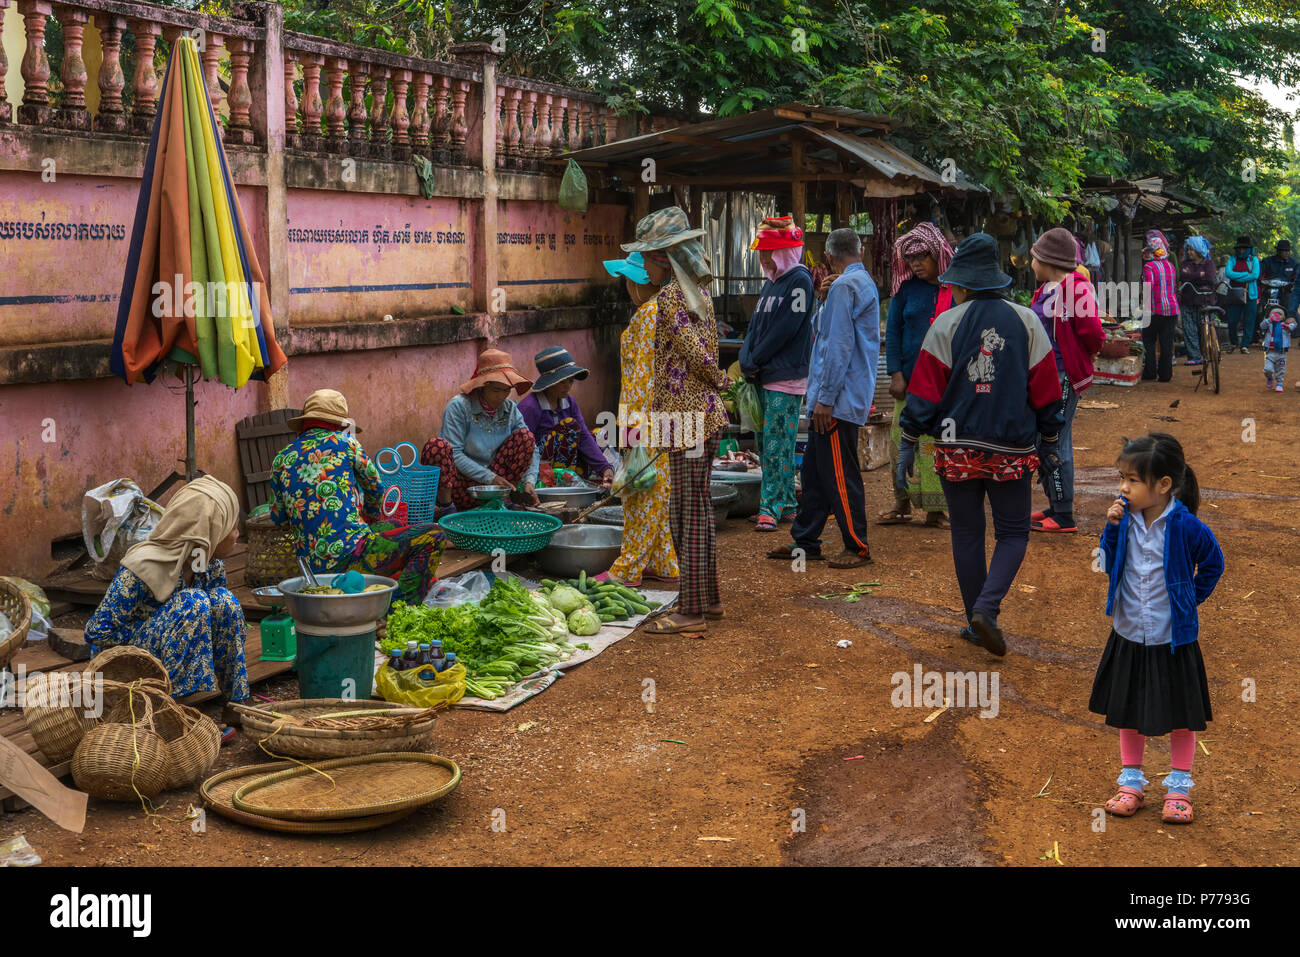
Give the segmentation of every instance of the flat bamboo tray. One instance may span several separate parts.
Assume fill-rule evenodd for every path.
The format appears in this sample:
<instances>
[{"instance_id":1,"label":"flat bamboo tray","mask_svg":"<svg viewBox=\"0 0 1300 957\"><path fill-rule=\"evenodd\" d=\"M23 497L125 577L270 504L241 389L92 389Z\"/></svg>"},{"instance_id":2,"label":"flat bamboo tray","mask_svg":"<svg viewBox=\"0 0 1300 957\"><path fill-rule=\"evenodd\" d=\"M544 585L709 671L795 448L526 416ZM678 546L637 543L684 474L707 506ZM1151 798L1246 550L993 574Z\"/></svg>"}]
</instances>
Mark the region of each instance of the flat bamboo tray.
<instances>
[{"instance_id":1,"label":"flat bamboo tray","mask_svg":"<svg viewBox=\"0 0 1300 957\"><path fill-rule=\"evenodd\" d=\"M343 727L299 727L293 721L346 711L409 710L399 703L335 699L299 699L269 704L266 709L288 716L283 720L241 709L242 728L275 757L281 755L308 760L338 758L388 752L428 751L432 746L436 715L401 716L384 723L382 715L373 720L345 718L330 722Z\"/></svg>"},{"instance_id":2,"label":"flat bamboo tray","mask_svg":"<svg viewBox=\"0 0 1300 957\"><path fill-rule=\"evenodd\" d=\"M238 810L232 804L233 794L243 785L259 777L297 767L293 762L281 761L265 764L239 767L222 772L207 779L201 786L200 791L204 804L222 817L247 826L283 833L300 834L336 834L358 832L376 829L410 816L414 809L354 818L334 820L293 821L267 817Z\"/></svg>"},{"instance_id":3,"label":"flat bamboo tray","mask_svg":"<svg viewBox=\"0 0 1300 957\"><path fill-rule=\"evenodd\" d=\"M412 810L445 796L458 785L462 773L454 761L439 756L420 753L385 753L323 761L311 767L296 767L248 781L234 792L231 802L238 811L295 822L347 819Z\"/></svg>"}]
</instances>

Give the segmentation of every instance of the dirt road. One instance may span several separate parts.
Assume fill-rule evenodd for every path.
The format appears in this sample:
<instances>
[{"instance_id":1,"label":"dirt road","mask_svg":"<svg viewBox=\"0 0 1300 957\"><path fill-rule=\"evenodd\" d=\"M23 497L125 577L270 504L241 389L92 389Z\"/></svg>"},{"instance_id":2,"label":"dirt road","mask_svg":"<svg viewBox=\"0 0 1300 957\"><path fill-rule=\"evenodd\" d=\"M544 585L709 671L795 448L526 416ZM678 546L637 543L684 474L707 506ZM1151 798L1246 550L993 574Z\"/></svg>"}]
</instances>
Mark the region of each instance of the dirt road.
<instances>
[{"instance_id":1,"label":"dirt road","mask_svg":"<svg viewBox=\"0 0 1300 957\"><path fill-rule=\"evenodd\" d=\"M719 544L728 618L701 640L633 635L508 715L455 712L439 723L439 750L462 764L464 783L449 799L383 831L346 837L287 837L252 831L210 815L203 834L186 824L148 820L138 807L93 803L84 835L68 835L31 810L3 819L0 836L22 830L48 864L638 864L925 863L1060 866L1044 856L1056 846L1063 864L1298 864L1296 767L1300 596L1297 572L1300 393L1265 393L1259 354L1225 359L1223 394L1193 394L1185 368L1171 384L1089 390L1083 402L1118 403L1118 408L1080 410L1076 423L1079 535L1037 536L1001 615L1011 651L1000 661L958 639L959 604L946 533L916 526L872 527L873 567L837 573L815 563L802 575L761 556L787 534L761 535L735 520ZM1103 614L1105 578L1091 568L1097 533L1115 489L1113 463L1121 436L1167 429L1182 439L1203 486L1202 512L1226 551L1227 572L1202 611L1202 640L1216 719L1201 737L1194 770L1197 822L1189 827L1163 826L1155 803L1130 820L1105 819L1097 810L1113 789L1118 767L1118 736L1087 711L1087 692L1110 625ZM998 672L998 713L982 718L978 707L953 708L926 722L935 707L893 706L894 677L923 670ZM884 585L857 603L815 598L866 579ZM887 479L883 469L866 476L871 514L888 504ZM1148 744L1147 776L1155 781L1168 770L1167 740ZM250 762L256 747L242 738L221 755L218 769ZM197 794L173 792L163 814L181 812ZM291 698L295 685L287 680L266 693Z\"/></svg>"}]
</instances>

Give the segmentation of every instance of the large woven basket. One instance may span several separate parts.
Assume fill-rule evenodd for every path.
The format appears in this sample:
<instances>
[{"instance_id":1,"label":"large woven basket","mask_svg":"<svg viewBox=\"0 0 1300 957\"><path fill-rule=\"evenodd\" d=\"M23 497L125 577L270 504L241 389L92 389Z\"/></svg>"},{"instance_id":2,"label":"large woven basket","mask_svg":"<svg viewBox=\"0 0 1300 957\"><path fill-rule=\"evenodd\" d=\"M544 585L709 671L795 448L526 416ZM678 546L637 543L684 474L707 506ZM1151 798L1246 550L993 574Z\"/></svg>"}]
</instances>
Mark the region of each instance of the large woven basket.
<instances>
[{"instance_id":1,"label":"large woven basket","mask_svg":"<svg viewBox=\"0 0 1300 957\"><path fill-rule=\"evenodd\" d=\"M92 680L80 673L54 672L30 675L26 678L23 714L27 729L32 735L41 751L52 764L58 764L70 758L86 732L100 723L101 717L86 717L86 690Z\"/></svg>"},{"instance_id":2,"label":"large woven basket","mask_svg":"<svg viewBox=\"0 0 1300 957\"><path fill-rule=\"evenodd\" d=\"M426 751L432 746L436 716L432 716L404 726L388 728L300 728L282 720L246 713L241 716L242 728L269 754L304 759L337 758L397 751ZM406 707L397 703L335 699L300 699L273 703L273 711L300 719L350 710L395 710Z\"/></svg>"},{"instance_id":3,"label":"large woven basket","mask_svg":"<svg viewBox=\"0 0 1300 957\"><path fill-rule=\"evenodd\" d=\"M105 721L86 733L73 754L71 768L76 785L94 797L105 800L126 801L154 797L165 788L169 763L166 742L155 729L151 696L141 690L134 690L127 696L130 703L125 723ZM124 706L120 703L114 710L113 716L120 714Z\"/></svg>"},{"instance_id":4,"label":"large woven basket","mask_svg":"<svg viewBox=\"0 0 1300 957\"><path fill-rule=\"evenodd\" d=\"M170 696L171 690L170 677L166 668L159 659L142 649L127 645L122 645L105 651L91 659L82 671L84 675L102 674L105 681L129 684L134 681L142 680L159 688Z\"/></svg>"},{"instance_id":5,"label":"large woven basket","mask_svg":"<svg viewBox=\"0 0 1300 957\"><path fill-rule=\"evenodd\" d=\"M215 722L196 709L178 704L159 690L146 691L152 702L155 729L164 742L167 761L165 789L181 788L197 783L211 770L220 749L220 732ZM108 720L120 721L124 717L120 703Z\"/></svg>"},{"instance_id":6,"label":"large woven basket","mask_svg":"<svg viewBox=\"0 0 1300 957\"><path fill-rule=\"evenodd\" d=\"M278 527L267 517L249 518L245 524L248 541L247 565L245 573L246 584L250 587L262 587L276 584L298 574L297 557L293 534L290 529Z\"/></svg>"},{"instance_id":7,"label":"large woven basket","mask_svg":"<svg viewBox=\"0 0 1300 957\"><path fill-rule=\"evenodd\" d=\"M0 668L4 667L25 644L31 621L31 607L29 598L21 589L9 582L0 580L0 609L10 621L12 629L6 636L0 638Z\"/></svg>"}]
</instances>

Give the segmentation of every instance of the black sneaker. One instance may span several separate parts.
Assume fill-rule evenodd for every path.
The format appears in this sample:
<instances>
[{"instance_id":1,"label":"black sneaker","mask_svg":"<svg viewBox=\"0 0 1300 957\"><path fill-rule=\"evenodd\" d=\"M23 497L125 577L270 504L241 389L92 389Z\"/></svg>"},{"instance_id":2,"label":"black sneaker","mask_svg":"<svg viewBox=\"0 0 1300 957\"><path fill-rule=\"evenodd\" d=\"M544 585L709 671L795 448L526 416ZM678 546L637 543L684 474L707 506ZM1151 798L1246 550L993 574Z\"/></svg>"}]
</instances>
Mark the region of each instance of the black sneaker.
<instances>
[{"instance_id":1,"label":"black sneaker","mask_svg":"<svg viewBox=\"0 0 1300 957\"><path fill-rule=\"evenodd\" d=\"M981 647L981 642L979 638L968 625L959 631L959 637L968 642Z\"/></svg>"},{"instance_id":2,"label":"black sneaker","mask_svg":"<svg viewBox=\"0 0 1300 957\"><path fill-rule=\"evenodd\" d=\"M1004 656L1006 652L1006 644L1003 636L995 621L983 613L975 612L971 618L971 630L979 637L981 645L993 654L999 656Z\"/></svg>"}]
</instances>

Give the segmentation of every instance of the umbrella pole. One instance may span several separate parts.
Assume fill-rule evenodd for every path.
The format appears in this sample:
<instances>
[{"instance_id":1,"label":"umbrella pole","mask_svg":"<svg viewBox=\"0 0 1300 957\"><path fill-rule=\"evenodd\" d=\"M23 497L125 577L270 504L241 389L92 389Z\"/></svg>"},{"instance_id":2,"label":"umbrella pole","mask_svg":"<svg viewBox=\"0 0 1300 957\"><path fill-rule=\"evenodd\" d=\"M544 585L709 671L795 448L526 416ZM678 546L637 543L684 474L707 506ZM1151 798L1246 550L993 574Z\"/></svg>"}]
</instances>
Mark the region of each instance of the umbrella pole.
<instances>
[{"instance_id":1,"label":"umbrella pole","mask_svg":"<svg viewBox=\"0 0 1300 957\"><path fill-rule=\"evenodd\" d=\"M186 482L193 481L196 475L195 424L194 411L195 407L194 392L194 366L186 363L185 367L186 401Z\"/></svg>"}]
</instances>

